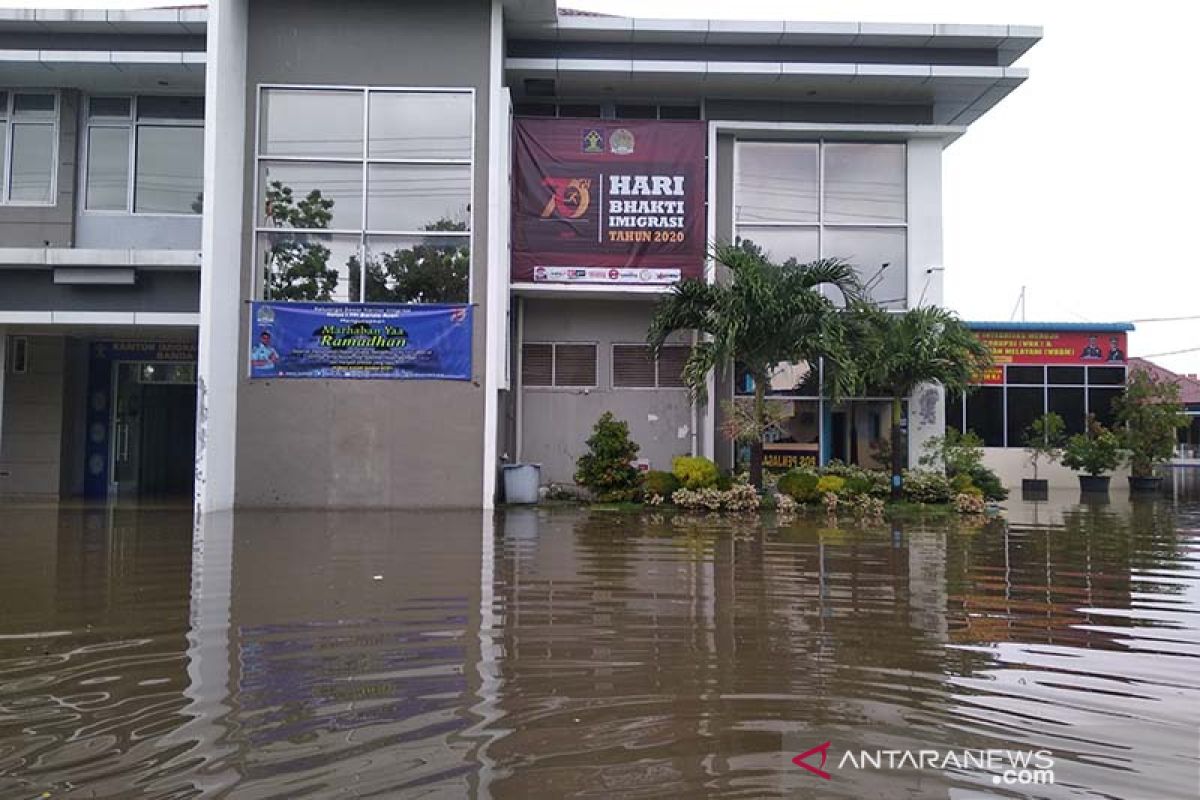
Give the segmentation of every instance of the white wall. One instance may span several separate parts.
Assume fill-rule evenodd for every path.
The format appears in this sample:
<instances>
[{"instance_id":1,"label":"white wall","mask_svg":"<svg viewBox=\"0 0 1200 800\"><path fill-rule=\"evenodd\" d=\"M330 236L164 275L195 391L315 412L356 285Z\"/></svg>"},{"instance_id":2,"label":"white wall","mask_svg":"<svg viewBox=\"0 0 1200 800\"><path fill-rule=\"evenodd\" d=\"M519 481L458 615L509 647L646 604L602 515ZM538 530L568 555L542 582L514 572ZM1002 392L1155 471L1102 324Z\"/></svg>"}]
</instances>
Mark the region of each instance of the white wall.
<instances>
[{"instance_id":1,"label":"white wall","mask_svg":"<svg viewBox=\"0 0 1200 800\"><path fill-rule=\"evenodd\" d=\"M1022 479L1033 477L1033 470L1025 450L1020 448L1004 448L990 447L984 449L984 464L997 473L1004 485L1015 493L1019 493ZM1057 463L1048 465L1043 462L1039 464L1039 478L1048 480L1051 489L1079 489L1077 473ZM1112 485L1113 489L1124 489L1127 485L1128 467L1122 467L1113 473Z\"/></svg>"}]
</instances>

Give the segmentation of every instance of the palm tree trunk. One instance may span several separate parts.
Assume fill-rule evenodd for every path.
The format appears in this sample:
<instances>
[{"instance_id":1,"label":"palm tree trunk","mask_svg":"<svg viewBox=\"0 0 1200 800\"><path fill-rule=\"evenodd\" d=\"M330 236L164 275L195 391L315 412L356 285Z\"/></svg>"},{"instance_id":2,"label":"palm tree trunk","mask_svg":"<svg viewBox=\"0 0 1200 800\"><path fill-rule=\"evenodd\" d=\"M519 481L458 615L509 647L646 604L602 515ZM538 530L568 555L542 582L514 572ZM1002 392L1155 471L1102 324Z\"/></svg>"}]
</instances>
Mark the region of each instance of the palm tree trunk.
<instances>
[{"instance_id":1,"label":"palm tree trunk","mask_svg":"<svg viewBox=\"0 0 1200 800\"><path fill-rule=\"evenodd\" d=\"M891 430L891 495L893 499L899 499L902 493L901 486L901 472L902 466L901 439L902 399L895 395L892 399Z\"/></svg>"},{"instance_id":2,"label":"palm tree trunk","mask_svg":"<svg viewBox=\"0 0 1200 800\"><path fill-rule=\"evenodd\" d=\"M757 433L751 444L750 473L750 483L760 490L763 485L763 435L766 415L765 406L765 394L766 376L754 374L753 378L755 387L754 400L754 417L757 429Z\"/></svg>"}]
</instances>

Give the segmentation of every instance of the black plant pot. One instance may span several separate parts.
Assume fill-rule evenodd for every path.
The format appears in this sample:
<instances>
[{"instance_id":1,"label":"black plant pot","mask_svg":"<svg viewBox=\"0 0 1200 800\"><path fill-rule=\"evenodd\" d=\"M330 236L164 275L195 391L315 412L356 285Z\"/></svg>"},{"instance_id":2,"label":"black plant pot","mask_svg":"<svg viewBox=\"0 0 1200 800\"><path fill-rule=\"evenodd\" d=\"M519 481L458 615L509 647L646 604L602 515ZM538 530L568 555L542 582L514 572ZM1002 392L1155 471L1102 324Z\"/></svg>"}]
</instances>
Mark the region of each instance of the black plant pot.
<instances>
[{"instance_id":1,"label":"black plant pot","mask_svg":"<svg viewBox=\"0 0 1200 800\"><path fill-rule=\"evenodd\" d=\"M1081 492L1087 494L1107 494L1109 490L1110 480L1111 476L1103 475L1105 476L1078 475Z\"/></svg>"},{"instance_id":2,"label":"black plant pot","mask_svg":"<svg viewBox=\"0 0 1200 800\"><path fill-rule=\"evenodd\" d=\"M1162 480L1162 476L1134 476L1130 475L1128 479L1130 491L1136 493L1148 493L1157 492L1161 488Z\"/></svg>"},{"instance_id":3,"label":"black plant pot","mask_svg":"<svg viewBox=\"0 0 1200 800\"><path fill-rule=\"evenodd\" d=\"M1043 500L1048 499L1049 489L1049 484L1047 479L1022 479L1022 497L1026 500Z\"/></svg>"}]
</instances>

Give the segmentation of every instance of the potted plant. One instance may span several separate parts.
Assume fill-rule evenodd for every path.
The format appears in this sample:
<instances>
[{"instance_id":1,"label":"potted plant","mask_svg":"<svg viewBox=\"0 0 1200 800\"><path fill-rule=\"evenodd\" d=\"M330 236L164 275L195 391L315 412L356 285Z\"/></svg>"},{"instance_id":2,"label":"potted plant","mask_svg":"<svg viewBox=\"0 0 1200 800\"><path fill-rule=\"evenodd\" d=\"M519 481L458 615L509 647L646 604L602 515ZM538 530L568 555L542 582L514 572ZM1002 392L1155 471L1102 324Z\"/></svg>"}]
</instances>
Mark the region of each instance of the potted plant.
<instances>
[{"instance_id":1,"label":"potted plant","mask_svg":"<svg viewBox=\"0 0 1200 800\"><path fill-rule=\"evenodd\" d=\"M1122 461L1120 442L1117 436L1095 419L1094 415L1089 415L1085 433L1077 434L1068 438L1061 462L1070 469L1084 473L1079 475L1080 491L1086 493L1107 493L1111 476L1107 474L1116 469Z\"/></svg>"},{"instance_id":2,"label":"potted plant","mask_svg":"<svg viewBox=\"0 0 1200 800\"><path fill-rule=\"evenodd\" d=\"M1061 416L1054 412L1049 412L1039 417L1028 427L1025 437L1026 452L1034 474L1032 479L1028 478L1022 479L1022 494L1028 498L1045 498L1048 494L1049 480L1039 478L1039 467L1041 462L1052 463L1061 458L1065 441L1065 424Z\"/></svg>"},{"instance_id":3,"label":"potted plant","mask_svg":"<svg viewBox=\"0 0 1200 800\"><path fill-rule=\"evenodd\" d=\"M1156 466L1169 460L1174 453L1177 439L1177 429L1188 423L1179 400L1178 384L1158 378L1148 371L1139 369L1130 373L1124 393L1114 401L1115 416L1120 424L1119 434L1122 444L1129 454L1130 466L1129 486L1131 491L1157 491L1162 479L1154 474Z\"/></svg>"}]
</instances>

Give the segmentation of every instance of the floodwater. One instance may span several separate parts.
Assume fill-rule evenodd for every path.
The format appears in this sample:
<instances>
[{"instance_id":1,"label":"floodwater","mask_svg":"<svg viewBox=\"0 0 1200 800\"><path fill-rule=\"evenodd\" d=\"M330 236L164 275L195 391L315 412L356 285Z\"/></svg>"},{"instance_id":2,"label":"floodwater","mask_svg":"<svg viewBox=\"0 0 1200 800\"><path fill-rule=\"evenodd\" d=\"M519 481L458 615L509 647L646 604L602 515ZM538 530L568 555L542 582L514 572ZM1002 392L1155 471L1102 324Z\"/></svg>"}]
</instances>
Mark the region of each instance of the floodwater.
<instances>
[{"instance_id":1,"label":"floodwater","mask_svg":"<svg viewBox=\"0 0 1200 800\"><path fill-rule=\"evenodd\" d=\"M1195 798L1200 785L1200 500L1163 498L1133 502L1115 492L1110 504L1088 505L1068 496L1035 506L1011 501L1008 521L857 525L851 519L746 520L564 509L519 509L497 513L239 513L207 516L195 530L187 509L0 507L0 798L588 797Z\"/></svg>"}]
</instances>

